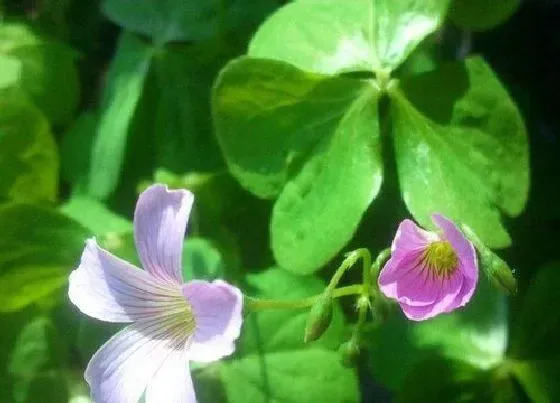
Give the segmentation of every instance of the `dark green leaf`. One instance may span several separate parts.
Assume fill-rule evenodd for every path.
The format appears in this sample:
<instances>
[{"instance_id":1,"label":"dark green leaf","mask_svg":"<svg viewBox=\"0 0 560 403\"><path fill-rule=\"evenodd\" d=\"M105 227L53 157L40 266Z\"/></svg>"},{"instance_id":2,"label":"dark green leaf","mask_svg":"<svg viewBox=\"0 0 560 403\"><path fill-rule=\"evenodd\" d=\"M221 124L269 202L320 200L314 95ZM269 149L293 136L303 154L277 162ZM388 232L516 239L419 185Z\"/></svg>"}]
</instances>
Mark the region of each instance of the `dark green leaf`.
<instances>
[{"instance_id":1,"label":"dark green leaf","mask_svg":"<svg viewBox=\"0 0 560 403\"><path fill-rule=\"evenodd\" d=\"M0 200L5 199L17 201L54 201L57 195L58 177L58 158L55 141L50 131L48 122L42 113L24 99L13 94L0 93Z\"/></svg>"},{"instance_id":2,"label":"dark green leaf","mask_svg":"<svg viewBox=\"0 0 560 403\"><path fill-rule=\"evenodd\" d=\"M559 401L560 397L560 385L558 381L560 378L560 356L557 354L556 356L542 359L523 361L512 361L512 371L523 388L528 397L535 403L546 403Z\"/></svg>"},{"instance_id":3,"label":"dark green leaf","mask_svg":"<svg viewBox=\"0 0 560 403\"><path fill-rule=\"evenodd\" d=\"M554 355L560 356L560 312L557 308L560 304L560 261L545 266L538 272L527 292L512 335L510 350L510 354L513 358L536 360L547 359Z\"/></svg>"},{"instance_id":4,"label":"dark green leaf","mask_svg":"<svg viewBox=\"0 0 560 403\"><path fill-rule=\"evenodd\" d=\"M529 181L528 146L525 127L521 115L504 88L484 61L479 58L471 58L462 63L448 64L435 71L404 81L399 89L392 93L392 112L397 163L403 198L414 217L424 226L433 228L430 217L432 213L439 212L456 221L468 224L489 247L504 247L510 244L510 237L501 223L500 210L513 217L521 212L527 200Z\"/></svg>"},{"instance_id":5,"label":"dark green leaf","mask_svg":"<svg viewBox=\"0 0 560 403\"><path fill-rule=\"evenodd\" d=\"M97 133L93 146L89 179L89 193L96 198L105 199L113 192L118 183L122 168L130 125L143 89L144 81L149 70L154 48L132 35L125 32L121 36L117 51L108 74L107 81L102 100L101 113Z\"/></svg>"},{"instance_id":6,"label":"dark green leaf","mask_svg":"<svg viewBox=\"0 0 560 403\"><path fill-rule=\"evenodd\" d=\"M432 358L421 362L409 373L403 386L397 394L395 401L399 403L444 402L476 402L513 403L517 401L513 384L509 378L498 378L490 371L486 371L461 361L447 360L439 358Z\"/></svg>"},{"instance_id":7,"label":"dark green leaf","mask_svg":"<svg viewBox=\"0 0 560 403\"><path fill-rule=\"evenodd\" d=\"M87 182L91 156L91 151L98 124L98 118L96 114L90 112L86 112L80 115L64 135L60 144L61 174L62 178L74 186L74 190L79 189L84 192L87 188Z\"/></svg>"},{"instance_id":8,"label":"dark green leaf","mask_svg":"<svg viewBox=\"0 0 560 403\"><path fill-rule=\"evenodd\" d=\"M290 63L304 70L326 74L334 74L346 71L376 71L393 70L401 64L423 38L437 29L446 11L448 0L407 0L403 1L383 0L307 0L292 3L285 6L267 20L261 27L251 42L249 53L253 57L274 59Z\"/></svg>"},{"instance_id":9,"label":"dark green leaf","mask_svg":"<svg viewBox=\"0 0 560 403\"><path fill-rule=\"evenodd\" d=\"M224 268L224 263L218 250L214 247L210 241L202 238L187 238L183 250L183 276L185 280L198 279L210 281L219 278L223 278Z\"/></svg>"},{"instance_id":10,"label":"dark green leaf","mask_svg":"<svg viewBox=\"0 0 560 403\"><path fill-rule=\"evenodd\" d=\"M277 1L271 0L261 0L257 3L247 0L204 1L190 0L105 0L103 8L104 13L113 21L130 31L138 33L152 37L154 42L159 45L174 41L196 41L209 38L215 35L260 18L275 7Z\"/></svg>"},{"instance_id":11,"label":"dark green leaf","mask_svg":"<svg viewBox=\"0 0 560 403\"><path fill-rule=\"evenodd\" d=\"M53 123L65 123L73 116L79 100L79 85L78 74L75 64L75 54L63 45L59 43L41 38L28 27L22 24L2 23L0 29L0 76L7 74L5 70L14 72L15 63L19 64L19 75L17 85L26 92L35 103Z\"/></svg>"},{"instance_id":12,"label":"dark green leaf","mask_svg":"<svg viewBox=\"0 0 560 403\"><path fill-rule=\"evenodd\" d=\"M229 64L222 72L216 84L213 103L216 129L219 140L230 169L243 186L259 196L270 198L278 196L274 209L271 226L272 247L276 258L281 266L296 273L307 274L315 271L330 260L351 238L365 210L378 193L382 179L377 118L377 90L371 81L322 76L303 72L285 63L256 59L241 58Z\"/></svg>"},{"instance_id":13,"label":"dark green leaf","mask_svg":"<svg viewBox=\"0 0 560 403\"><path fill-rule=\"evenodd\" d=\"M482 31L491 29L509 19L517 9L522 1L518 0L502 0L498 1L478 0L452 0L449 12L450 18L458 27L474 31Z\"/></svg>"}]
</instances>

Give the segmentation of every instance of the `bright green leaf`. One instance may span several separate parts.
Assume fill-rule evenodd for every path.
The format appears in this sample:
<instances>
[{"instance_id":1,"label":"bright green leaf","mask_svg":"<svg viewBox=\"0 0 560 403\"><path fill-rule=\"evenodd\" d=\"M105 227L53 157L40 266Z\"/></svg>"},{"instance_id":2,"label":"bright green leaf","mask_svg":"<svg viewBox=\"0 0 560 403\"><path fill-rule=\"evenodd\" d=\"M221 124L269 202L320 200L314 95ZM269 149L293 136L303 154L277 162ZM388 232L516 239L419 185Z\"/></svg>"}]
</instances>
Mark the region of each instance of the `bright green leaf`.
<instances>
[{"instance_id":1,"label":"bright green leaf","mask_svg":"<svg viewBox=\"0 0 560 403\"><path fill-rule=\"evenodd\" d=\"M58 158L55 141L51 133L48 122L42 113L24 99L18 96L2 93L0 99L0 200L5 199L17 201L54 201L57 195L58 175Z\"/></svg>"},{"instance_id":2,"label":"bright green leaf","mask_svg":"<svg viewBox=\"0 0 560 403\"><path fill-rule=\"evenodd\" d=\"M42 38L25 25L21 24L3 23L0 27L0 66L1 76L7 70L14 69L14 63L19 63L19 81L17 85L26 92L35 103L53 123L65 123L73 116L79 100L79 80L75 62L75 54L62 44Z\"/></svg>"},{"instance_id":3,"label":"bright green leaf","mask_svg":"<svg viewBox=\"0 0 560 403\"><path fill-rule=\"evenodd\" d=\"M129 128L142 92L145 79L148 73L154 49L151 45L145 43L131 34L125 32L121 36L117 50L108 73L106 86L103 94L99 124L93 146L89 179L89 193L99 199L106 199L115 189L119 180L124 160Z\"/></svg>"},{"instance_id":4,"label":"bright green leaf","mask_svg":"<svg viewBox=\"0 0 560 403\"><path fill-rule=\"evenodd\" d=\"M67 279L70 268L64 268L60 266L20 266L5 273L0 274L0 293L1 297L0 312L11 312L19 310L32 303L47 297L60 289L67 284Z\"/></svg>"},{"instance_id":5,"label":"bright green leaf","mask_svg":"<svg viewBox=\"0 0 560 403\"><path fill-rule=\"evenodd\" d=\"M456 221L468 224L489 247L506 247L511 239L501 223L500 210L513 217L521 212L527 200L529 181L528 149L526 132L522 117L507 92L484 61L479 58L471 58L462 63L448 64L435 71L402 82L400 88L392 93L391 105L398 170L403 198L414 217L424 226L434 228L430 218L432 213L439 212Z\"/></svg>"},{"instance_id":6,"label":"bright green leaf","mask_svg":"<svg viewBox=\"0 0 560 403\"><path fill-rule=\"evenodd\" d=\"M215 87L213 103L216 129L221 146L231 171L244 187L261 197L279 196L274 208L271 226L272 247L277 260L282 267L299 274L307 274L315 271L330 260L349 241L358 225L362 215L378 192L382 179L377 118L378 91L371 81L322 76L303 72L285 63L268 60L242 58L230 63L222 72Z\"/></svg>"},{"instance_id":7,"label":"bright green leaf","mask_svg":"<svg viewBox=\"0 0 560 403\"><path fill-rule=\"evenodd\" d=\"M437 357L447 360L459 360L482 371L491 368L503 361L507 340L507 309L504 296L493 288L486 279L482 277L471 302L463 308L450 314L445 314L428 321L419 323L408 321L396 306L386 322L373 332L369 340L370 367L376 379L393 390L400 390L408 375L422 360Z\"/></svg>"},{"instance_id":8,"label":"bright green leaf","mask_svg":"<svg viewBox=\"0 0 560 403\"><path fill-rule=\"evenodd\" d=\"M85 195L77 194L61 207L61 212L73 219L88 229L95 235L106 235L110 233L122 233L132 231L132 222L125 218L109 210L107 206L97 200Z\"/></svg>"},{"instance_id":9,"label":"bright green leaf","mask_svg":"<svg viewBox=\"0 0 560 403\"><path fill-rule=\"evenodd\" d=\"M342 402L356 402L358 398L358 389L357 380L353 370L344 367L335 348L343 339L344 330L342 325L340 309L337 305L332 325L322 338L315 342L307 345L303 344L303 334L308 310L300 312L273 310L250 314L244 322L244 328L238 348L238 357L222 363L220 367L220 373L229 402L312 402L327 401L335 403ZM325 286L316 278L295 276L278 269L274 269L248 277L249 287L253 287L252 294L264 298L282 298L287 299L304 297L322 292Z\"/></svg>"},{"instance_id":10,"label":"bright green leaf","mask_svg":"<svg viewBox=\"0 0 560 403\"><path fill-rule=\"evenodd\" d=\"M452 0L449 12L450 19L460 28L473 31L482 31L491 29L500 24L508 20L518 8L521 2L520 0L501 0L497 1L479 0Z\"/></svg>"},{"instance_id":11,"label":"bright green leaf","mask_svg":"<svg viewBox=\"0 0 560 403\"><path fill-rule=\"evenodd\" d=\"M446 11L448 0L406 0L402 1L386 0L307 0L292 3L285 6L273 15L262 25L250 44L249 53L252 57L273 59L288 62L304 70L326 74L333 74L350 71L370 71L393 70L398 67L422 40L437 29Z\"/></svg>"},{"instance_id":12,"label":"bright green leaf","mask_svg":"<svg viewBox=\"0 0 560 403\"><path fill-rule=\"evenodd\" d=\"M21 63L13 58L0 53L0 89L12 86L16 84L21 78Z\"/></svg>"},{"instance_id":13,"label":"bright green leaf","mask_svg":"<svg viewBox=\"0 0 560 403\"><path fill-rule=\"evenodd\" d=\"M209 38L223 32L255 20L259 20L274 8L276 1L272 0L261 0L256 3L250 0L201 1L194 0L105 0L103 4L103 11L108 18L130 31L152 37L156 44L164 44L168 42L185 41L196 41Z\"/></svg>"}]
</instances>

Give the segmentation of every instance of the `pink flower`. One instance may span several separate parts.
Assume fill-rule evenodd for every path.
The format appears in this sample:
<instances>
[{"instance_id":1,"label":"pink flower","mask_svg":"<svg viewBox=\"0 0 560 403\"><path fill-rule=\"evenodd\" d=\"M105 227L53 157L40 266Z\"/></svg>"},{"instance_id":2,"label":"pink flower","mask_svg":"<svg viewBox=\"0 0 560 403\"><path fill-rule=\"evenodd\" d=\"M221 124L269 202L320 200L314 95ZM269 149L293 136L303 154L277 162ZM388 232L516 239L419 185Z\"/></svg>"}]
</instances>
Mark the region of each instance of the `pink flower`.
<instances>
[{"instance_id":1,"label":"pink flower","mask_svg":"<svg viewBox=\"0 0 560 403\"><path fill-rule=\"evenodd\" d=\"M450 312L468 303L474 292L478 278L478 266L476 253L472 243L467 240L452 221L438 214L434 214L431 219L441 231L437 233L423 230L410 220L402 220L392 244L392 252L391 257L381 271L378 281L379 286L384 295L397 301L408 318L417 321L424 320L446 312Z\"/></svg>"},{"instance_id":2,"label":"pink flower","mask_svg":"<svg viewBox=\"0 0 560 403\"><path fill-rule=\"evenodd\" d=\"M194 198L190 191L171 191L161 185L153 185L140 195L134 217L135 239L140 259L145 270L139 269L99 247L94 238L87 241L79 267L71 273L69 283L69 299L85 314L104 321L132 323L113 337L98 350L90 361L85 372L85 379L89 383L93 400L100 403L136 403L144 393L147 402L196 403L188 361L211 362L231 354L235 347L234 341L239 337L242 320L242 295L239 289L219 280L212 282L194 280L183 284L181 259L184 235Z\"/></svg>"}]
</instances>

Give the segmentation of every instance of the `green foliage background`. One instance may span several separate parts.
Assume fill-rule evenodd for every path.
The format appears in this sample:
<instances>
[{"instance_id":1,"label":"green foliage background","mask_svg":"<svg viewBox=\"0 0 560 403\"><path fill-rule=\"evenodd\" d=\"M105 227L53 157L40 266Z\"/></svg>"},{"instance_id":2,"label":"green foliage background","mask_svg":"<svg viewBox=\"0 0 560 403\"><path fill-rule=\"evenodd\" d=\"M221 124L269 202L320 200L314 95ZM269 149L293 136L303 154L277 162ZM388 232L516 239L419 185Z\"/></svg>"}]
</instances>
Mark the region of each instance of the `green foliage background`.
<instances>
[{"instance_id":1,"label":"green foliage background","mask_svg":"<svg viewBox=\"0 0 560 403\"><path fill-rule=\"evenodd\" d=\"M197 197L184 248L184 278L225 278L252 296L267 298L301 298L321 293L344 253L363 246L376 252L389 246L399 221L409 216L431 229L430 214L435 210L468 225L515 268L520 292L508 298L493 289L484 274L472 303L460 311L420 324L406 321L397 306L389 305L382 325L376 316L362 333L363 347L355 366L345 366L338 347L350 337L357 316L351 298L336 304L332 326L318 342L302 343L307 311L274 310L247 314L236 353L227 360L192 369L199 402L430 402L553 402L560 399L560 260L558 231L560 126L557 112L558 65L550 60L560 52L560 36L549 35L560 7L542 2L463 0L182 0L0 1L0 402L72 402L90 398L82 374L90 357L119 327L81 316L66 298L68 273L77 266L85 239L92 236L114 253L137 264L132 235L132 215L137 194L154 181L192 190ZM358 271L344 281L360 281Z\"/></svg>"}]
</instances>

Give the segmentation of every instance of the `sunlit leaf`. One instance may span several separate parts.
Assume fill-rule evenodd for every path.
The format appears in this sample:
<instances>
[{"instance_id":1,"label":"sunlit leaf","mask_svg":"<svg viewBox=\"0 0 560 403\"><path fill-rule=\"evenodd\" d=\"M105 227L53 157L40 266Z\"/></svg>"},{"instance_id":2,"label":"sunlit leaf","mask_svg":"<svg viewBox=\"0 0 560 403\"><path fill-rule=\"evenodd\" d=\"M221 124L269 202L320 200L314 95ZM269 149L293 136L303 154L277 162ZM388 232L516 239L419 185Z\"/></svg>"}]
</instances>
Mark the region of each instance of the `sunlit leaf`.
<instances>
[{"instance_id":1,"label":"sunlit leaf","mask_svg":"<svg viewBox=\"0 0 560 403\"><path fill-rule=\"evenodd\" d=\"M123 33L109 71L101 105L101 113L96 136L93 146L90 168L89 183L89 193L99 199L106 199L116 187L121 174L129 130L133 116L142 93L144 81L148 72L154 49L151 45L147 44L129 33Z\"/></svg>"},{"instance_id":2,"label":"sunlit leaf","mask_svg":"<svg viewBox=\"0 0 560 403\"><path fill-rule=\"evenodd\" d=\"M19 64L17 85L26 92L35 103L53 123L65 123L72 117L78 104L80 87L75 63L76 55L63 44L50 40L41 37L24 24L14 23L1 23L0 29L0 77L15 69L15 63Z\"/></svg>"},{"instance_id":3,"label":"sunlit leaf","mask_svg":"<svg viewBox=\"0 0 560 403\"><path fill-rule=\"evenodd\" d=\"M338 77L328 77L303 72L285 63L256 59L242 58L230 63L222 72L215 88L213 103L216 131L230 170L244 187L261 197L269 198L278 197L274 208L271 226L272 248L278 263L283 267L296 273L307 274L315 271L330 260L349 241L357 227L362 215L377 194L381 184L381 167L377 115L378 92L372 82Z\"/></svg>"},{"instance_id":4,"label":"sunlit leaf","mask_svg":"<svg viewBox=\"0 0 560 403\"><path fill-rule=\"evenodd\" d=\"M58 158L55 141L51 133L48 122L42 113L23 98L10 92L9 94L0 93L0 200L27 201L54 201L57 195L58 179Z\"/></svg>"},{"instance_id":5,"label":"sunlit leaf","mask_svg":"<svg viewBox=\"0 0 560 403\"><path fill-rule=\"evenodd\" d=\"M268 58L288 62L304 70L327 74L334 74L347 71L373 71L392 70L399 66L418 44L424 38L437 29L446 11L448 0L407 0L403 1L385 0L306 0L294 2L285 6L267 20L259 29L252 41L249 50L249 55L258 58Z\"/></svg>"},{"instance_id":6,"label":"sunlit leaf","mask_svg":"<svg viewBox=\"0 0 560 403\"><path fill-rule=\"evenodd\" d=\"M528 196L529 178L528 148L526 130L521 115L505 89L485 62L479 58L471 58L462 63L454 63L443 66L437 70L403 81L399 89L393 92L391 105L397 164L403 198L413 216L424 226L433 227L430 217L432 213L439 212L457 221L467 223L489 247L504 247L509 245L511 239L502 224L500 211L514 217L523 210Z\"/></svg>"}]
</instances>

